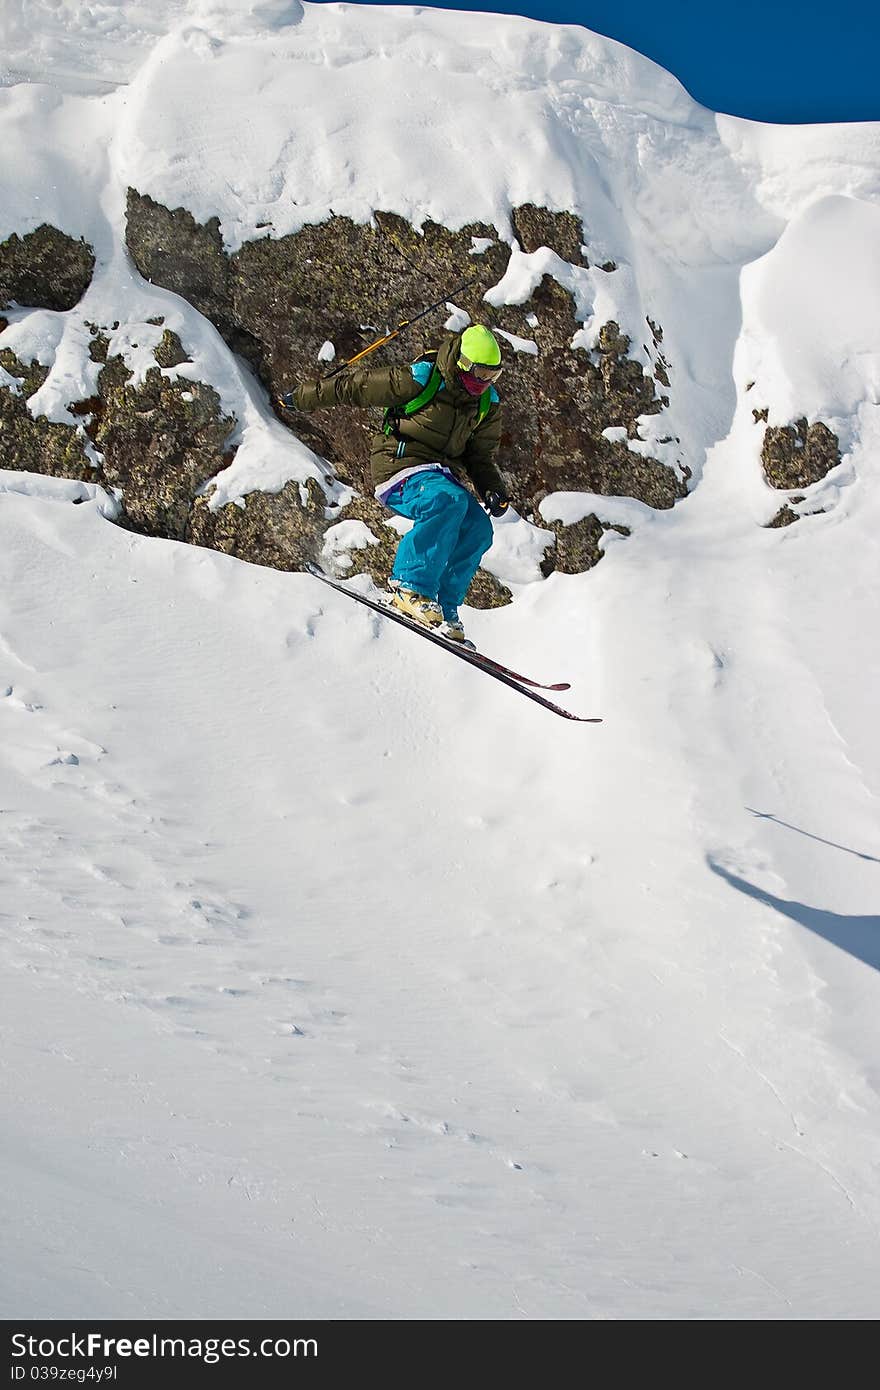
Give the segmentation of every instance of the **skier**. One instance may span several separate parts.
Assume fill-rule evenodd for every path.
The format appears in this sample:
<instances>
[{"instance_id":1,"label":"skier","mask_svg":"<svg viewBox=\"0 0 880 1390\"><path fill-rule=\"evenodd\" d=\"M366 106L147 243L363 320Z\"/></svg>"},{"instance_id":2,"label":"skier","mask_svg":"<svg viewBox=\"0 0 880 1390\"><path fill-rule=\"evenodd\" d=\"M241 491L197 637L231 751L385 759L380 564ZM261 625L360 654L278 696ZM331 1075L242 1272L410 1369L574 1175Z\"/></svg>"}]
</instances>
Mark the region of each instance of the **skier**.
<instances>
[{"instance_id":1,"label":"skier","mask_svg":"<svg viewBox=\"0 0 880 1390\"><path fill-rule=\"evenodd\" d=\"M510 505L496 459L501 436L501 405L494 383L502 371L501 348L488 327L473 325L408 366L353 370L298 386L278 398L284 408L308 411L340 404L386 407L382 430L374 436L371 447L371 471L377 500L415 524L399 543L390 580L393 606L402 614L458 642L467 643L459 611L479 562L492 542L492 524L465 481L469 481L491 517L501 517Z\"/></svg>"}]
</instances>

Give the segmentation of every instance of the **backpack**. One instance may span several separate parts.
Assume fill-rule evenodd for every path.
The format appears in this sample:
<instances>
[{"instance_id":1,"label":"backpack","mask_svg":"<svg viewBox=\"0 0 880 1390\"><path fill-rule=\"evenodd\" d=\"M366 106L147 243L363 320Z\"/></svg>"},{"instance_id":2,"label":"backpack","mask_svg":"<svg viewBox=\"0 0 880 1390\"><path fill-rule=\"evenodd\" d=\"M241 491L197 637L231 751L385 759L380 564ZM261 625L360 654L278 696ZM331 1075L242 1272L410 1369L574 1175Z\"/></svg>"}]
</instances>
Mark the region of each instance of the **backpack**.
<instances>
[{"instance_id":1,"label":"backpack","mask_svg":"<svg viewBox=\"0 0 880 1390\"><path fill-rule=\"evenodd\" d=\"M431 351L422 355L417 362L431 362L431 371L425 386L417 396L402 406L387 407L384 414L382 431L385 435L392 436L402 442L405 437L399 433L399 425L402 418L409 418L427 406L433 399L441 387L443 379L436 361L437 351ZM477 427L482 424L493 403L491 389L487 389L480 395L477 422Z\"/></svg>"}]
</instances>

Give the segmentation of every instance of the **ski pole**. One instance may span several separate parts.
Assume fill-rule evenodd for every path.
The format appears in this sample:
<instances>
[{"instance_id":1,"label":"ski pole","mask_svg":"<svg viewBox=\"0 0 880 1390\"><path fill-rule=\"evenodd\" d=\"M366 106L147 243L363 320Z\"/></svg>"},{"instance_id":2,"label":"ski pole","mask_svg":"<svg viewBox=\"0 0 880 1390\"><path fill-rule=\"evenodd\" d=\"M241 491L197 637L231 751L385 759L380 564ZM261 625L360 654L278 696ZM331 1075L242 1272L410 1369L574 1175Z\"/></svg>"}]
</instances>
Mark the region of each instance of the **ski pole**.
<instances>
[{"instance_id":1,"label":"ski pole","mask_svg":"<svg viewBox=\"0 0 880 1390\"><path fill-rule=\"evenodd\" d=\"M456 294L477 284L479 279L475 278L454 287L442 299L422 310L411 319L402 321L390 332L376 340L360 352L343 362L327 373L323 379L328 380L395 338L406 329L436 309L444 305Z\"/></svg>"}]
</instances>

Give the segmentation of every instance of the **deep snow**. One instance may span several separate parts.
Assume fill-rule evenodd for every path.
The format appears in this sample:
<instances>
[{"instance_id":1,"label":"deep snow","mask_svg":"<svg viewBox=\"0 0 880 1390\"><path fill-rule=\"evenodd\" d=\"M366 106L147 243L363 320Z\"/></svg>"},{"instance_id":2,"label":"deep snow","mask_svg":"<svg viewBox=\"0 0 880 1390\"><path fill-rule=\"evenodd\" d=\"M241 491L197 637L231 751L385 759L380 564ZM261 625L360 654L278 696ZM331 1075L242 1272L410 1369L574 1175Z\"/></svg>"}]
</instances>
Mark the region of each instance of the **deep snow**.
<instances>
[{"instance_id":1,"label":"deep snow","mask_svg":"<svg viewBox=\"0 0 880 1390\"><path fill-rule=\"evenodd\" d=\"M339 1318L875 1318L880 1310L880 1108L876 1018L880 985L880 749L876 724L880 402L877 126L780 130L712 116L648 60L584 31L486 15L276 4L48 5L4 9L0 236L48 220L96 242L100 268L83 305L65 316L18 310L0 343L56 363L35 408L59 417L87 380L84 322L128 317L116 341L145 369L145 319L161 312L240 420L243 445L219 498L323 469L281 426L209 324L180 300L139 280L123 255L121 221L125 184L220 220L232 246L269 210L278 234L314 216L384 207L418 218L503 220L524 199L584 212L590 245L622 268L581 284L585 335L611 315L632 332L647 313L664 327L674 422L697 484L687 501L661 515L624 499L548 498L544 518L598 514L633 528L590 574L537 581L535 527L502 523L492 564L515 581L516 603L469 619L486 650L540 677L571 679L570 707L606 718L599 727L569 725L302 576L275 574L205 551L133 536L108 525L109 500L82 486L0 471L0 919L4 1117L0 1306L5 1316L316 1316ZM783 531L763 526L780 504L761 477L754 407L824 419L841 435L844 462L798 506L806 517ZM491 179L463 178L454 132L466 102L497 141ZM371 99L390 77L408 83L399 107Z\"/></svg>"}]
</instances>

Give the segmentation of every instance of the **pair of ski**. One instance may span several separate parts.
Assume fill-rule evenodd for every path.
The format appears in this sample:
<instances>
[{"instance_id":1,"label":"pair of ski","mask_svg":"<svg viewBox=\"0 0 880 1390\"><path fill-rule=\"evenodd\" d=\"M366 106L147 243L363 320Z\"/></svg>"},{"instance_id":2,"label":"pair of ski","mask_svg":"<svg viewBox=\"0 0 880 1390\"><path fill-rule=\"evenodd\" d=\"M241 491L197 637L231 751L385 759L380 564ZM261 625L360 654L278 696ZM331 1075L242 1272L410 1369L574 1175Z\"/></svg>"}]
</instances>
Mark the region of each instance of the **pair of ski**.
<instances>
[{"instance_id":1,"label":"pair of ski","mask_svg":"<svg viewBox=\"0 0 880 1390\"><path fill-rule=\"evenodd\" d=\"M373 599L350 588L328 575L316 565L307 564L306 569L312 576L359 603L396 622L448 651L552 712L567 719L578 722L595 723L602 722L601 718L587 718L576 715L538 694L538 690L563 691L570 689L569 683L563 682L546 685L521 674L484 655L408 618L386 603Z\"/></svg>"}]
</instances>

